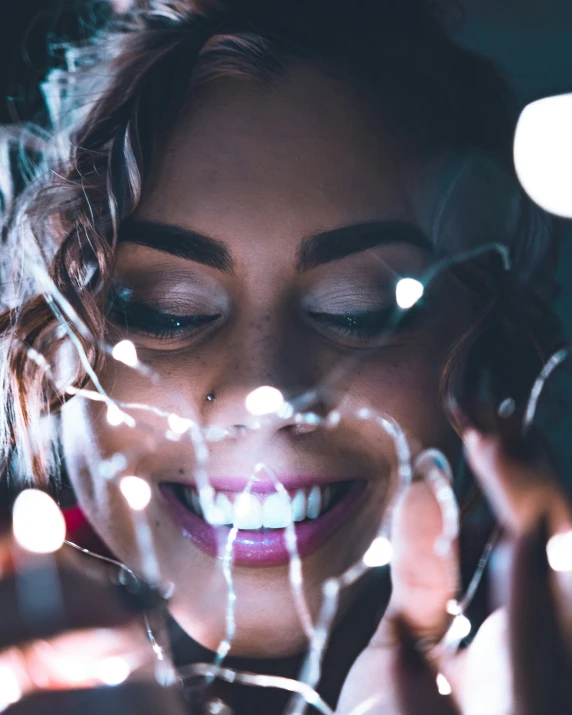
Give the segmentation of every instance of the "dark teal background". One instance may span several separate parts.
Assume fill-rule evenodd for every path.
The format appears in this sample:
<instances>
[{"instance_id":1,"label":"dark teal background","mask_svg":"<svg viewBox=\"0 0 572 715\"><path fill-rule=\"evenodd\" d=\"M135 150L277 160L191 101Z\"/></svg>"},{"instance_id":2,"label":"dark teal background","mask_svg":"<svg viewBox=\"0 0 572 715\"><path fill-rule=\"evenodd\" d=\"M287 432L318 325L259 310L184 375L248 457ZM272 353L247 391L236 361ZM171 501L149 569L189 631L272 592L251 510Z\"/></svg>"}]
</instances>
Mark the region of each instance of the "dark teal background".
<instances>
[{"instance_id":1,"label":"dark teal background","mask_svg":"<svg viewBox=\"0 0 572 715\"><path fill-rule=\"evenodd\" d=\"M467 16L456 36L462 44L492 59L501 67L516 93L520 105L524 107L527 103L543 97L572 91L572 0L465 0ZM561 220L562 242L558 273L561 295L557 302L557 309L566 327L568 337L572 339L572 221Z\"/></svg>"}]
</instances>

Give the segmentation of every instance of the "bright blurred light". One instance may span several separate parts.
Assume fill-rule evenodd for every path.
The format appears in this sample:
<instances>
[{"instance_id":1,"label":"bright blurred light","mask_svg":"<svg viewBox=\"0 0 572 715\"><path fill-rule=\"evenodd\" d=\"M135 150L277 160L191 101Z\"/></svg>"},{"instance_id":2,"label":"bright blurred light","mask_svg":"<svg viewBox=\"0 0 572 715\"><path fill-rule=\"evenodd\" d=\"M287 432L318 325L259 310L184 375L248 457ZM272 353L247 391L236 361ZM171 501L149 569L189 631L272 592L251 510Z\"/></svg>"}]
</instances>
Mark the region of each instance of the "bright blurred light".
<instances>
[{"instance_id":1,"label":"bright blurred light","mask_svg":"<svg viewBox=\"0 0 572 715\"><path fill-rule=\"evenodd\" d=\"M63 544L66 534L66 527L63 515L54 500L47 493L34 489L27 489L20 493L15 501L13 508L13 534L18 544L23 548L34 553L51 553L57 551Z\"/></svg>"},{"instance_id":2,"label":"bright blurred light","mask_svg":"<svg viewBox=\"0 0 572 715\"><path fill-rule=\"evenodd\" d=\"M389 540L385 537L376 537L373 541L363 557L364 564L369 567L377 567L385 565L391 561L392 555L392 546Z\"/></svg>"},{"instance_id":3,"label":"bright blurred light","mask_svg":"<svg viewBox=\"0 0 572 715\"><path fill-rule=\"evenodd\" d=\"M183 434L189 429L192 424L191 420L184 418L173 413L168 416L168 423L170 428L174 433L179 434Z\"/></svg>"},{"instance_id":4,"label":"bright blurred light","mask_svg":"<svg viewBox=\"0 0 572 715\"><path fill-rule=\"evenodd\" d=\"M120 489L132 510L141 511L147 507L151 499L151 489L148 483L139 477L135 476L125 476L120 481Z\"/></svg>"},{"instance_id":5,"label":"bright blurred light","mask_svg":"<svg viewBox=\"0 0 572 715\"><path fill-rule=\"evenodd\" d=\"M124 422L124 414L117 406L113 404L109 404L106 417L109 424L113 426L117 426Z\"/></svg>"},{"instance_id":6,"label":"bright blurred light","mask_svg":"<svg viewBox=\"0 0 572 715\"><path fill-rule=\"evenodd\" d=\"M125 659L119 656L112 656L104 659L98 664L96 671L96 678L101 682L107 685L112 686L117 685L125 681L128 677L130 673L130 669L129 665Z\"/></svg>"},{"instance_id":7,"label":"bright blurred light","mask_svg":"<svg viewBox=\"0 0 572 715\"><path fill-rule=\"evenodd\" d=\"M572 217L572 93L539 99L526 106L520 115L516 129L514 143L514 160L517 176L529 197L544 209L559 216Z\"/></svg>"},{"instance_id":8,"label":"bright blurred light","mask_svg":"<svg viewBox=\"0 0 572 715\"><path fill-rule=\"evenodd\" d=\"M456 616L455 616L447 632L446 637L447 641L459 641L468 636L471 631L471 624L468 618L461 614Z\"/></svg>"},{"instance_id":9,"label":"bright blurred light","mask_svg":"<svg viewBox=\"0 0 572 715\"><path fill-rule=\"evenodd\" d=\"M456 599L451 599L447 601L446 608L447 613L453 615L457 615L461 614L461 607Z\"/></svg>"},{"instance_id":10,"label":"bright blurred light","mask_svg":"<svg viewBox=\"0 0 572 715\"><path fill-rule=\"evenodd\" d=\"M436 680L438 691L441 695L450 695L452 691L450 684L442 673L438 673Z\"/></svg>"},{"instance_id":11,"label":"bright blurred light","mask_svg":"<svg viewBox=\"0 0 572 715\"><path fill-rule=\"evenodd\" d=\"M7 666L0 666L0 712L4 710L9 706L21 699L22 695L22 691L17 677L13 670Z\"/></svg>"},{"instance_id":12,"label":"bright blurred light","mask_svg":"<svg viewBox=\"0 0 572 715\"><path fill-rule=\"evenodd\" d=\"M280 390L269 386L262 386L257 388L248 395L245 402L247 409L252 416L260 416L277 412L284 403L284 398Z\"/></svg>"},{"instance_id":13,"label":"bright blurred light","mask_svg":"<svg viewBox=\"0 0 572 715\"><path fill-rule=\"evenodd\" d=\"M0 710L4 710L7 706L16 702L21 699L23 693L20 686L18 678L13 669L7 666L0 665Z\"/></svg>"},{"instance_id":14,"label":"bright blurred light","mask_svg":"<svg viewBox=\"0 0 572 715\"><path fill-rule=\"evenodd\" d=\"M550 538L547 544L547 556L550 567L555 571L562 572L572 571L572 531L555 535Z\"/></svg>"},{"instance_id":15,"label":"bright blurred light","mask_svg":"<svg viewBox=\"0 0 572 715\"><path fill-rule=\"evenodd\" d=\"M424 291L423 283L413 278L401 278L396 285L395 293L397 305L402 309L409 309L419 301L423 295Z\"/></svg>"},{"instance_id":16,"label":"bright blurred light","mask_svg":"<svg viewBox=\"0 0 572 715\"><path fill-rule=\"evenodd\" d=\"M122 340L115 345L112 350L112 355L114 359L131 367L136 367L138 363L138 358L135 346L130 340Z\"/></svg>"}]
</instances>

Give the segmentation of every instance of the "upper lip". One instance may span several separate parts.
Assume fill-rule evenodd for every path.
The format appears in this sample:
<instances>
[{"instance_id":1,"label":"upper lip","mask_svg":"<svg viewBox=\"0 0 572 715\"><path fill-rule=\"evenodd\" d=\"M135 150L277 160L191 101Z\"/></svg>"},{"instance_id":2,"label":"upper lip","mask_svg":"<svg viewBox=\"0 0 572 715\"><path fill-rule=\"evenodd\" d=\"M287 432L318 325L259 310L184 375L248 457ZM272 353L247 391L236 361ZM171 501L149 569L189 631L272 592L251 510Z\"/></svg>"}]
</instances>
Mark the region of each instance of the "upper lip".
<instances>
[{"instance_id":1,"label":"upper lip","mask_svg":"<svg viewBox=\"0 0 572 715\"><path fill-rule=\"evenodd\" d=\"M250 483L250 492L254 494L264 494L277 492L276 483L266 474L262 473L251 478L241 477L209 476L208 482L216 491L225 492L244 492ZM358 479L357 477L322 475L324 476L308 475L277 475L276 480L288 491L309 487L351 481ZM187 487L199 487L195 480L174 479L161 481L175 484L180 484Z\"/></svg>"}]
</instances>

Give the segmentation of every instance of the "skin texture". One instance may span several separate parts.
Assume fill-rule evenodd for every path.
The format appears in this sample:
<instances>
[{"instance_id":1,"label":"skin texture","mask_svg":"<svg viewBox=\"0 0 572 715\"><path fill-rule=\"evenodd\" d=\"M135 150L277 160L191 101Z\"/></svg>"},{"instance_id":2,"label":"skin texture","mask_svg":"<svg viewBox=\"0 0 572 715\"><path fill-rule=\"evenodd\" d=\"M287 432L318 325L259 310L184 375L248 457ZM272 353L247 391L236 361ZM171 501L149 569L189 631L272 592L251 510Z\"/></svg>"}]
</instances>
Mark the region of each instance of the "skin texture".
<instances>
[{"instance_id":1,"label":"skin texture","mask_svg":"<svg viewBox=\"0 0 572 715\"><path fill-rule=\"evenodd\" d=\"M236 263L233 275L132 243L121 243L117 252L116 279L152 307L175 314L221 314L220 318L196 334L162 339L134 330L126 332L110 324L110 343L126 336L136 344L140 359L161 376L158 384L111 360L99 377L113 399L150 404L179 414L190 407L205 425L227 426L245 423L244 397L258 385L275 385L289 397L315 386L343 362L348 364L329 399L313 408L324 414L335 406L345 414L367 404L394 417L410 436L414 451L436 445L454 460L460 448L439 401L439 382L450 348L470 318L470 302L448 275L436 281L418 321L380 346L353 340L308 318L308 308L325 312L351 312L388 306L398 277L421 275L431 262L430 254L411 245L385 245L300 273L296 269L297 251L302 238L330 229L375 220L415 223L411 178L418 162L388 118L346 84L306 66L289 70L270 91L232 80L218 82L179 120L158 150L135 218L174 225L212 236L225 244ZM126 454L129 472L147 479L153 488L153 499L147 511L163 577L176 585L170 610L182 628L201 644L214 650L223 636L226 589L219 563L189 542L171 516L157 486L164 481L191 479L194 460L191 444L163 439L164 424L138 412L138 428L110 427L101 404L72 399L61 412L65 462L81 507L113 552L129 566L140 567L138 548L122 496L100 478L97 465L118 451ZM341 573L364 553L375 532L395 483L395 449L377 430L347 419L335 430L300 434L292 424L211 445L209 471L212 476L248 477L256 462L265 461L279 475L321 475L368 479L368 495L359 511L323 546L304 560L305 593L315 614L324 578ZM301 652L305 643L289 588L287 567L254 568L235 568L237 629L232 654L274 658ZM343 611L356 594L344 593ZM210 403L205 396L214 390L217 399Z\"/></svg>"}]
</instances>

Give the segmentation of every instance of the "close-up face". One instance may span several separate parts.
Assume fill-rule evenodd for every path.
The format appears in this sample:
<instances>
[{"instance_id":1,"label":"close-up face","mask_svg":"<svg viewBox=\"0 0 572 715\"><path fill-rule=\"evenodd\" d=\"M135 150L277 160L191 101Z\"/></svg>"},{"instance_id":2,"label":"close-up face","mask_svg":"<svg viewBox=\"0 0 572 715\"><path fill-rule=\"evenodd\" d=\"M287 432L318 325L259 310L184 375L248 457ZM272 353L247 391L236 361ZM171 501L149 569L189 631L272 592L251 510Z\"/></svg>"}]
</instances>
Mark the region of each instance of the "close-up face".
<instances>
[{"instance_id":1,"label":"close-up face","mask_svg":"<svg viewBox=\"0 0 572 715\"><path fill-rule=\"evenodd\" d=\"M305 641L290 589L283 502L277 497L272 475L282 482L292 499L306 598L316 614L324 579L340 574L361 557L376 534L398 479L395 443L378 425L355 418L363 406L389 416L403 428L414 454L426 447L438 447L454 462L461 449L440 402L440 380L451 349L471 319L471 305L461 286L447 273L430 284L420 305L387 336L388 316L395 314L395 285L403 277L421 278L434 261L413 210L418 158L384 112L344 82L305 66L286 71L271 90L230 78L206 88L157 145L138 209L120 231L108 315L108 343L131 339L147 375L108 358L98 376L105 391L119 403L136 403L197 420L203 428L227 430L225 439L208 441L208 472L225 525L215 528L205 521L196 493L196 449L189 438L169 439L164 418L147 410L126 408L136 426L109 424L104 403L73 398L62 410L64 460L81 508L115 555L132 568L142 568L137 537L119 488L103 479L100 466L118 452L128 459L122 472L148 480L153 494L147 513L162 580L175 584L170 610L183 629L203 645L215 650L224 634L228 590L216 544L237 526L232 572L236 594L236 630L232 654L276 657L301 651ZM262 384L280 389L287 401L320 388L306 410L324 418L334 409L342 415L336 427L300 425L293 419L254 421L244 405L247 395ZM236 498L248 483L251 496Z\"/></svg>"}]
</instances>

